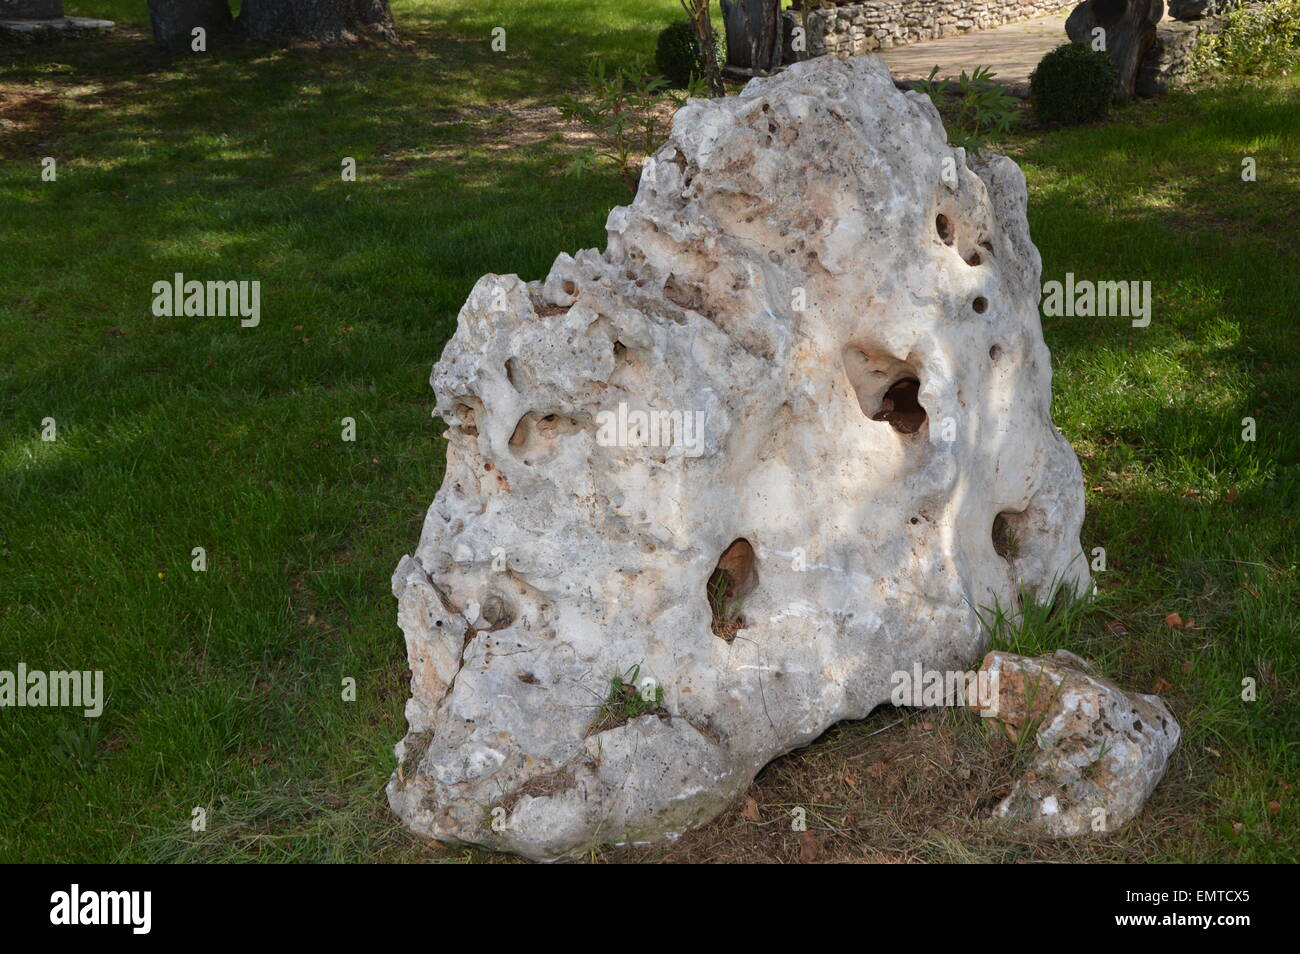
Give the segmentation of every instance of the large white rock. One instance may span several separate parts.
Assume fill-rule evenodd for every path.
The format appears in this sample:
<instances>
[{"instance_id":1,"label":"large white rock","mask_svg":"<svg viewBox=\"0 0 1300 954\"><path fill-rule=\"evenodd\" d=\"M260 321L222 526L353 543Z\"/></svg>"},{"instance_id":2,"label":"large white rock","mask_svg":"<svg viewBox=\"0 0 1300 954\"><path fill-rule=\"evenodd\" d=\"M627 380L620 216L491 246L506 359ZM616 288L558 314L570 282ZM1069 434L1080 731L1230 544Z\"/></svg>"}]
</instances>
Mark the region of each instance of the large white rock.
<instances>
[{"instance_id":1,"label":"large white rock","mask_svg":"<svg viewBox=\"0 0 1300 954\"><path fill-rule=\"evenodd\" d=\"M1025 179L1008 158L973 161L952 147L928 98L898 91L879 58L805 61L726 100L693 101L679 111L632 204L610 212L607 250L559 256L544 283L488 274L475 285L432 377L439 416L449 424L446 473L414 555L403 558L393 579L413 675L409 728L388 793L393 808L415 832L552 859L597 843L653 839L705 821L722 809L769 760L889 701L892 672L963 668L982 653L981 607L1015 608L1024 587L1046 597L1055 583L1089 583L1078 537L1084 504L1077 458L1050 422L1050 361L1038 320L1040 258L1027 233ZM602 707L617 676L660 686L663 701L623 723ZM636 411L672 412L682 427L636 437Z\"/></svg>"}]
</instances>

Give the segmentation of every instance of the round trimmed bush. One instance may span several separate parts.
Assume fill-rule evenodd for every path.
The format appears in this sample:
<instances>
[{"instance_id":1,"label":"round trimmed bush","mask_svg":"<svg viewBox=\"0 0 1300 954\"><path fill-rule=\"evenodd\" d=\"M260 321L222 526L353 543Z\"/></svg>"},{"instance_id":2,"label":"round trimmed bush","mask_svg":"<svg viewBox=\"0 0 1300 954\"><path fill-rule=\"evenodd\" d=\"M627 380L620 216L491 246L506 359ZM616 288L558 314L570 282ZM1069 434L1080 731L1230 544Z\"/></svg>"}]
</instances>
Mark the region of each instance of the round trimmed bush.
<instances>
[{"instance_id":1,"label":"round trimmed bush","mask_svg":"<svg viewBox=\"0 0 1300 954\"><path fill-rule=\"evenodd\" d=\"M657 41L655 59L658 70L670 83L679 88L688 86L692 76L703 76L704 64L692 22L688 20L680 20L672 23L660 32ZM714 34L715 50L721 51L718 34L715 29Z\"/></svg>"},{"instance_id":2,"label":"round trimmed bush","mask_svg":"<svg viewBox=\"0 0 1300 954\"><path fill-rule=\"evenodd\" d=\"M1073 125L1103 118L1108 112L1113 101L1117 74L1115 65L1107 53L1094 50L1085 43L1069 43L1058 47L1045 55L1030 77L1031 97L1036 115L1041 123Z\"/></svg>"}]
</instances>

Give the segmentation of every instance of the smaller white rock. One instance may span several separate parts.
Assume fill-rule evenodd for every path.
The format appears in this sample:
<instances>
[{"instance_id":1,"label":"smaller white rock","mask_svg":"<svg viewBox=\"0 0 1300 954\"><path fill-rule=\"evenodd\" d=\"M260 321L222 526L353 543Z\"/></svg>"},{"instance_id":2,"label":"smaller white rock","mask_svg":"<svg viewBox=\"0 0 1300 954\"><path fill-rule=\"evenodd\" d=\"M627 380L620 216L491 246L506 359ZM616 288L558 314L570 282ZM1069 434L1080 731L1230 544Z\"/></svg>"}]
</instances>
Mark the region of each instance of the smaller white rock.
<instances>
[{"instance_id":1,"label":"smaller white rock","mask_svg":"<svg viewBox=\"0 0 1300 954\"><path fill-rule=\"evenodd\" d=\"M1059 651L1051 657L1033 658L991 651L982 663L993 696L991 708L1013 741L1031 731L1038 750L1026 774L1017 781L1009 795L993 810L994 818L1023 823L1056 837L1114 832L1136 816L1165 774L1168 759L1180 741L1180 727L1159 696L1128 693L1091 672L1088 663L1067 651Z\"/></svg>"}]
</instances>

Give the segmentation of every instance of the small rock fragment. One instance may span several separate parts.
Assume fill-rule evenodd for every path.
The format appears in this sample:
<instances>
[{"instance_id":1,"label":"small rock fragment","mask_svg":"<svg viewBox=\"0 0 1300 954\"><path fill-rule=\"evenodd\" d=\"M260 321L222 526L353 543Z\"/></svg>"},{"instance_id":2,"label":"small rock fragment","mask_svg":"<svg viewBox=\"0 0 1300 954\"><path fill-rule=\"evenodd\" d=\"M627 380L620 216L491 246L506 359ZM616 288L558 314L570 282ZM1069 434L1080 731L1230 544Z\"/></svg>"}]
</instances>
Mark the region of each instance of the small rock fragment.
<instances>
[{"instance_id":1,"label":"small rock fragment","mask_svg":"<svg viewBox=\"0 0 1300 954\"><path fill-rule=\"evenodd\" d=\"M1167 761L1180 740L1180 726L1158 696L1128 693L1092 672L1085 660L1063 650L1048 657L1033 658L991 651L982 664L993 698L983 709L1002 725L1011 739L1020 739L1038 749L1026 773L992 812L996 818L1023 823L1056 837L1117 831L1138 813L1165 773Z\"/></svg>"}]
</instances>

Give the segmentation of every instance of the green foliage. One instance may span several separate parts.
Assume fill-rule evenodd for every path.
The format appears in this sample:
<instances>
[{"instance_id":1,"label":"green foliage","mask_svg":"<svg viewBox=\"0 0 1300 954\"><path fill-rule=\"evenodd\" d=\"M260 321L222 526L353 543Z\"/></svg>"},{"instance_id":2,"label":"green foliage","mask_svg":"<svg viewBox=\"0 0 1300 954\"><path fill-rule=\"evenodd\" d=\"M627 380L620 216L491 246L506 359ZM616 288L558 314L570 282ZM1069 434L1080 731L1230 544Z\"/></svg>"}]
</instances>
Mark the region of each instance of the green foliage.
<instances>
[{"instance_id":1,"label":"green foliage","mask_svg":"<svg viewBox=\"0 0 1300 954\"><path fill-rule=\"evenodd\" d=\"M640 664L636 664L622 674L611 678L609 695L602 703L594 725L605 728L621 725L639 716L655 712L661 708L664 692L662 686L655 685L650 699L636 684L639 677Z\"/></svg>"},{"instance_id":2,"label":"green foliage","mask_svg":"<svg viewBox=\"0 0 1300 954\"><path fill-rule=\"evenodd\" d=\"M50 749L50 756L60 767L69 772L92 772L99 756L100 732L99 721L87 720L83 726L75 729L60 727L57 733L57 744Z\"/></svg>"},{"instance_id":3,"label":"green foliage","mask_svg":"<svg viewBox=\"0 0 1300 954\"><path fill-rule=\"evenodd\" d=\"M1077 593L1069 586L1059 584L1053 587L1045 599L1040 600L1029 590L1020 593L1019 610L1011 611L999 605L976 608L976 615L989 640L989 649L1029 656L1042 655L1072 644L1093 613L1106 611L1112 602L1103 594Z\"/></svg>"},{"instance_id":4,"label":"green foliage","mask_svg":"<svg viewBox=\"0 0 1300 954\"><path fill-rule=\"evenodd\" d=\"M729 599L728 595L730 579L725 570L717 569L712 575L707 585L707 594L712 609L715 615L719 620L726 621L732 619L739 609L740 601Z\"/></svg>"},{"instance_id":5,"label":"green foliage","mask_svg":"<svg viewBox=\"0 0 1300 954\"><path fill-rule=\"evenodd\" d=\"M673 22L659 33L656 46L655 60L658 70L674 88L687 88L704 76L705 67L704 54L700 49L693 25L690 20L679 20ZM719 64L723 62L723 43L718 33L714 30L714 42Z\"/></svg>"},{"instance_id":6,"label":"green foliage","mask_svg":"<svg viewBox=\"0 0 1300 954\"><path fill-rule=\"evenodd\" d=\"M673 90L663 78L649 75L644 60L638 60L627 66L608 67L601 57L591 59L587 75L588 93L585 97L568 96L560 100L559 108L565 118L578 120L591 127L599 145L580 150L569 163L567 173L574 176L590 172L603 160L614 163L632 194L637 190L640 162L661 145L673 110L691 96L701 95L703 79L693 78L684 92Z\"/></svg>"},{"instance_id":7,"label":"green foliage","mask_svg":"<svg viewBox=\"0 0 1300 954\"><path fill-rule=\"evenodd\" d=\"M1030 77L1031 97L1038 119L1045 124L1073 125L1101 119L1108 113L1113 101L1117 74L1115 65L1107 53L1094 50L1084 43L1068 43L1060 46L1045 55Z\"/></svg>"},{"instance_id":8,"label":"green foliage","mask_svg":"<svg viewBox=\"0 0 1300 954\"><path fill-rule=\"evenodd\" d=\"M935 66L921 86L921 91L929 96L944 117L951 145L965 148L969 153L979 153L986 149L989 141L998 139L1010 133L1016 115L1016 99L990 81L997 75L987 67L977 67L969 76L964 69L955 83L950 80L935 80L939 67ZM955 114L946 97L951 94L955 101Z\"/></svg>"},{"instance_id":9,"label":"green foliage","mask_svg":"<svg viewBox=\"0 0 1300 954\"><path fill-rule=\"evenodd\" d=\"M1300 0L1274 0L1263 4L1239 4L1223 14L1221 31L1202 33L1192 55L1196 72L1200 74L1227 74L1243 76L1272 75L1287 75L1300 66Z\"/></svg>"}]
</instances>

